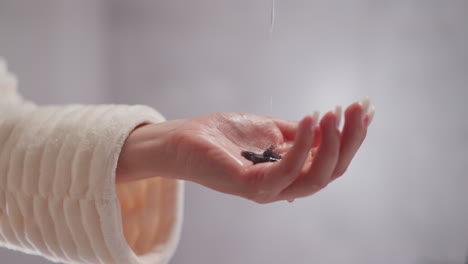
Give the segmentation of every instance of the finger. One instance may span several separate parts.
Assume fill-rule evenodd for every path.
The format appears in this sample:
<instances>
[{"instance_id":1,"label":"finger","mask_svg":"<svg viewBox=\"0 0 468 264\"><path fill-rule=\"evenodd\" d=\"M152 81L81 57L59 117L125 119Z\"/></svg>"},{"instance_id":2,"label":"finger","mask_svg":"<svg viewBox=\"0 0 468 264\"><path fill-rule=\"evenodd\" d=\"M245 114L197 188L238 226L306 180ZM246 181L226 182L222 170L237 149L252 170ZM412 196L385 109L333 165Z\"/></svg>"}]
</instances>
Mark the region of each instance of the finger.
<instances>
[{"instance_id":1,"label":"finger","mask_svg":"<svg viewBox=\"0 0 468 264\"><path fill-rule=\"evenodd\" d=\"M294 143L290 150L285 154L283 160L271 167L271 174L276 176L266 178L270 181L267 185L276 187L273 189L282 190L298 177L310 152L313 142L313 132L317 123L318 113L314 113L314 116L306 116L299 124Z\"/></svg>"},{"instance_id":2,"label":"finger","mask_svg":"<svg viewBox=\"0 0 468 264\"><path fill-rule=\"evenodd\" d=\"M341 139L341 143L340 154L338 162L334 173L333 174L334 179L344 174L352 160L365 138L367 133L367 125L371 119L369 119L368 110L370 102L365 98L361 103L355 103L349 106L345 113L345 123Z\"/></svg>"},{"instance_id":3,"label":"finger","mask_svg":"<svg viewBox=\"0 0 468 264\"><path fill-rule=\"evenodd\" d=\"M373 106L371 106L368 113L367 114L365 120L364 118L364 122L366 126L366 127L370 126L370 125L372 122L375 112L375 107Z\"/></svg>"},{"instance_id":4,"label":"finger","mask_svg":"<svg viewBox=\"0 0 468 264\"><path fill-rule=\"evenodd\" d=\"M320 128L320 125L317 125L314 132L314 139L313 146L311 147L315 148L319 146L321 141L322 136L322 132Z\"/></svg>"},{"instance_id":5,"label":"finger","mask_svg":"<svg viewBox=\"0 0 468 264\"><path fill-rule=\"evenodd\" d=\"M299 122L295 121L286 120L274 117L271 117L272 121L276 122L275 123L282 133L283 137L285 141L294 141L297 133ZM317 146L319 144L320 140L320 130L317 125L316 128L314 132L314 141L313 146ZM316 111L317 115L316 120L320 119L319 118L319 113L320 112Z\"/></svg>"},{"instance_id":6,"label":"finger","mask_svg":"<svg viewBox=\"0 0 468 264\"><path fill-rule=\"evenodd\" d=\"M285 140L286 141L293 141L295 137L299 125L299 121L294 121L286 120L274 117L271 117L272 120L282 133Z\"/></svg>"},{"instance_id":7,"label":"finger","mask_svg":"<svg viewBox=\"0 0 468 264\"><path fill-rule=\"evenodd\" d=\"M328 112L323 118L320 123L322 134L322 140L317 152L309 169L306 173L295 181L285 189L284 189L280 195L284 199L291 200L289 199L307 196L312 194L324 187L331 181L331 177L339 157L340 141L340 134L337 128L337 118L333 112Z\"/></svg>"}]
</instances>

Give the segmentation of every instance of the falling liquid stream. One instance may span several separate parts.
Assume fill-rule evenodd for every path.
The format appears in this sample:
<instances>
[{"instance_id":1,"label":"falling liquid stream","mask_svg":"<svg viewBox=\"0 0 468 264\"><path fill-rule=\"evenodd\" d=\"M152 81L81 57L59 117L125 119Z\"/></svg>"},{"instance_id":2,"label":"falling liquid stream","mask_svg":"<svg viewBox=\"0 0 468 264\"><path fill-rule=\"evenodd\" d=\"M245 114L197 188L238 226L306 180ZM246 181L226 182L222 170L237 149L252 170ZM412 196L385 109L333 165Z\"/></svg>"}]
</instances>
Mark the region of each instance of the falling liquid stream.
<instances>
[{"instance_id":1,"label":"falling liquid stream","mask_svg":"<svg viewBox=\"0 0 468 264\"><path fill-rule=\"evenodd\" d=\"M274 29L276 14L276 0L272 0L271 6L270 23L270 33L272 33Z\"/></svg>"}]
</instances>

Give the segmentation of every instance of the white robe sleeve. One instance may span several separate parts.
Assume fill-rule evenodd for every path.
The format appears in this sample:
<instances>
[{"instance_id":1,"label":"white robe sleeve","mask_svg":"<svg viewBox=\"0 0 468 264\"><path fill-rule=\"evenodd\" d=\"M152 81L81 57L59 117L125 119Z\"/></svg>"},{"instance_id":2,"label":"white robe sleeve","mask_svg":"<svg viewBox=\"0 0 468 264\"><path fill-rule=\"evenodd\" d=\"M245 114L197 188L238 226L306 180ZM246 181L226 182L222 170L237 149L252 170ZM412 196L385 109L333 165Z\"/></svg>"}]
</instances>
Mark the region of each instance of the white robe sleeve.
<instances>
[{"instance_id":1,"label":"white robe sleeve","mask_svg":"<svg viewBox=\"0 0 468 264\"><path fill-rule=\"evenodd\" d=\"M16 80L7 70L5 64L0 59L0 246L32 254L41 255L52 261L68 263L116 263L129 264L146 263L157 264L168 263L174 252L179 240L182 221L183 193L183 182L174 180L155 179L120 185L116 189L115 178L118 157L125 140L134 128L143 123L156 123L165 120L158 112L147 106L102 105L37 106L22 99L16 91ZM155 236L153 240L139 241L137 235L149 232ZM133 251L131 245L148 249L143 252Z\"/></svg>"}]
</instances>

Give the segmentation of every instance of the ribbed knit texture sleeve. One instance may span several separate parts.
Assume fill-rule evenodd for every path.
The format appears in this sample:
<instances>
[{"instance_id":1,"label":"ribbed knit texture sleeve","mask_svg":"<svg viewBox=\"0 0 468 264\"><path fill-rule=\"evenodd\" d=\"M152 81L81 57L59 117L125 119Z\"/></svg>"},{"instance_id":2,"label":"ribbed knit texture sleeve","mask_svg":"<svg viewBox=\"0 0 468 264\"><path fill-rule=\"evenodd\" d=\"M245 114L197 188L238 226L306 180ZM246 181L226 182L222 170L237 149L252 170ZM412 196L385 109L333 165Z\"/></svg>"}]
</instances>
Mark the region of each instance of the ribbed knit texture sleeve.
<instances>
[{"instance_id":1,"label":"ribbed knit texture sleeve","mask_svg":"<svg viewBox=\"0 0 468 264\"><path fill-rule=\"evenodd\" d=\"M129 190L118 196L115 181L116 169L119 155L126 138L139 124L161 122L164 118L153 109L145 106L109 105L92 105L38 106L22 100L16 92L16 88L7 86L16 84L0 66L0 245L9 248L32 254L41 255L52 261L71 263L117 263L128 264L147 263L158 264L167 263L173 254L179 239L182 220L183 183L175 180L169 184L171 188L161 187L161 183L155 182L150 184L140 183L145 189L147 194L140 202L140 206L151 209L154 223L166 224L169 229L167 238L160 241L142 255L137 255L127 243L128 239L124 235L122 212L132 200L134 193ZM161 220L167 210L170 215L163 219L169 219L172 224ZM145 225L137 228L145 230ZM165 191L169 193L158 195Z\"/></svg>"}]
</instances>

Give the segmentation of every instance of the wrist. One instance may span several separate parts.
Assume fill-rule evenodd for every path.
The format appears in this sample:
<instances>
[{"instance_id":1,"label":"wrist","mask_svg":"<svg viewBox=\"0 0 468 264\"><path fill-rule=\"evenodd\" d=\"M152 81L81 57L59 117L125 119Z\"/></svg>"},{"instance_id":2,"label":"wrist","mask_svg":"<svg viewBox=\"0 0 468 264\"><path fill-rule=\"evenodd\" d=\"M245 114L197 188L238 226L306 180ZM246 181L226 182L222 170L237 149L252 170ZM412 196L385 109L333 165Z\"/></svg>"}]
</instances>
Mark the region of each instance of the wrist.
<instances>
[{"instance_id":1,"label":"wrist","mask_svg":"<svg viewBox=\"0 0 468 264\"><path fill-rule=\"evenodd\" d=\"M173 121L168 121L155 124L143 124L134 129L127 138L122 148L119 158L116 175L116 182L131 181L155 177L175 178L173 176L172 164L174 161L173 154L169 145L169 139L171 132L177 127L182 120L177 120Z\"/></svg>"},{"instance_id":2,"label":"wrist","mask_svg":"<svg viewBox=\"0 0 468 264\"><path fill-rule=\"evenodd\" d=\"M157 152L161 151L163 144L161 137L153 134L153 127L158 124L149 124L145 123L140 125L131 132L125 141L119 157L116 173L116 182L132 181L152 177L157 173L149 168L150 160L156 156L161 155Z\"/></svg>"}]
</instances>

